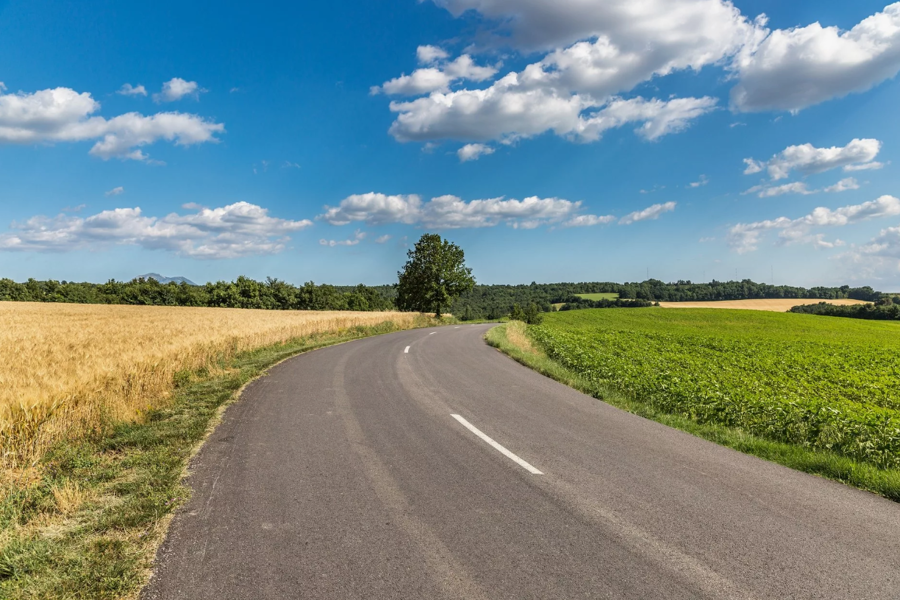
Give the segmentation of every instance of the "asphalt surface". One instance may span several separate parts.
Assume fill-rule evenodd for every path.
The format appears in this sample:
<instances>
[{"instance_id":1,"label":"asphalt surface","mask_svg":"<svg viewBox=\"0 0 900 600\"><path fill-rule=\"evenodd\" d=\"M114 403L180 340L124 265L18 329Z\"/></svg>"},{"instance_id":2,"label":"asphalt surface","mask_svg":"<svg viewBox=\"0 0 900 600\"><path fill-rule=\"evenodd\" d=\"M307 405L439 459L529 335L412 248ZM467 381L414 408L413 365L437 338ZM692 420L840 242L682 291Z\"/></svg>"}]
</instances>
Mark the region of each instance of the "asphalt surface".
<instances>
[{"instance_id":1,"label":"asphalt surface","mask_svg":"<svg viewBox=\"0 0 900 600\"><path fill-rule=\"evenodd\" d=\"M193 498L176 517L157 558L154 575L143 599L346 599L791 598L900 598L900 505L842 485L799 473L704 441L616 409L534 373L487 346L482 339L488 325L401 332L322 349L287 361L248 387L192 463ZM466 422L512 455L504 454L466 426Z\"/></svg>"}]
</instances>

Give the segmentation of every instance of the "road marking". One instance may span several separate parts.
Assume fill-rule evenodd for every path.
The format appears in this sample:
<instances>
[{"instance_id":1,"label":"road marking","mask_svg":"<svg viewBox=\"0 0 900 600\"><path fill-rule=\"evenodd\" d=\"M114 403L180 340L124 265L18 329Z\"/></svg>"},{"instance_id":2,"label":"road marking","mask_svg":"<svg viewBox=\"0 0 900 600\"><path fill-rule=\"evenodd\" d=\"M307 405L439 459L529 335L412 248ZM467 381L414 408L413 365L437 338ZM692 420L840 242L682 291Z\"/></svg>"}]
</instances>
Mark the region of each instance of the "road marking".
<instances>
[{"instance_id":1,"label":"road marking","mask_svg":"<svg viewBox=\"0 0 900 600\"><path fill-rule=\"evenodd\" d=\"M437 332L432 332L430 333L429 334L429 335L433 335Z\"/></svg>"},{"instance_id":2,"label":"road marking","mask_svg":"<svg viewBox=\"0 0 900 600\"><path fill-rule=\"evenodd\" d=\"M534 475L541 475L544 474L530 464L511 452L488 436L482 432L461 416L456 414L451 414L451 416L468 429L499 452L519 465Z\"/></svg>"},{"instance_id":3,"label":"road marking","mask_svg":"<svg viewBox=\"0 0 900 600\"><path fill-rule=\"evenodd\" d=\"M405 350L404 351L405 354L408 354L410 349L410 346L406 346Z\"/></svg>"},{"instance_id":4,"label":"road marking","mask_svg":"<svg viewBox=\"0 0 900 600\"><path fill-rule=\"evenodd\" d=\"M453 328L456 329L460 328L460 326L456 326L456 327Z\"/></svg>"}]
</instances>

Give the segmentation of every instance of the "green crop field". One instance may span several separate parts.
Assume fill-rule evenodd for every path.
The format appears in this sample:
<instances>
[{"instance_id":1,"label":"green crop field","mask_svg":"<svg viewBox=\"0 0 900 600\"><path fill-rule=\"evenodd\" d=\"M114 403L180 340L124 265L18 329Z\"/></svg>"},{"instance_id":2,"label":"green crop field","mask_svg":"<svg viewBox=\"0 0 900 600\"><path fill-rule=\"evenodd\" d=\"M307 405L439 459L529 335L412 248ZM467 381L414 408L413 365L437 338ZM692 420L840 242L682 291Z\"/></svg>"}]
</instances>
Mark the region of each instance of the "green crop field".
<instances>
[{"instance_id":1,"label":"green crop field","mask_svg":"<svg viewBox=\"0 0 900 600\"><path fill-rule=\"evenodd\" d=\"M584 299L594 301L605 300L603 299L611 300L615 300L619 298L619 293L592 293L590 294L574 294L577 296Z\"/></svg>"},{"instance_id":2,"label":"green crop field","mask_svg":"<svg viewBox=\"0 0 900 600\"><path fill-rule=\"evenodd\" d=\"M548 355L595 385L613 389L665 413L680 415L700 423L713 423L736 428L773 441L789 443L812 449L830 450L880 468L900 469L900 323L865 321L792 314L706 309L644 309L636 310L588 310L549 314L542 325L529 327L529 335Z\"/></svg>"}]
</instances>

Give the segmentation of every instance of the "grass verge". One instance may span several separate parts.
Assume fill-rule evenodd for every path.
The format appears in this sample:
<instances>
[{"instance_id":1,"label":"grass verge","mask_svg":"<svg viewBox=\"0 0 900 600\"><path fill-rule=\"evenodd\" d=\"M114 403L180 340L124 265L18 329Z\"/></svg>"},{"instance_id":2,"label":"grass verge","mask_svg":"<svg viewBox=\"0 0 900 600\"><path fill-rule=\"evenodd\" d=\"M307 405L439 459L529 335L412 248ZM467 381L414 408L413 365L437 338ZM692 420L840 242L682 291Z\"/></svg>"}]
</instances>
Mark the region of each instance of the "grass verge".
<instances>
[{"instance_id":1,"label":"grass verge","mask_svg":"<svg viewBox=\"0 0 900 600\"><path fill-rule=\"evenodd\" d=\"M737 429L714 424L700 424L681 415L664 413L636 398L630 397L613 388L597 385L548 357L528 336L526 326L518 321L492 328L486 335L487 343L503 352L518 362L546 376L621 409L727 447L801 471L845 483L883 496L900 503L900 471L880 468L831 452L812 450L799 446L767 440Z\"/></svg>"},{"instance_id":2,"label":"grass verge","mask_svg":"<svg viewBox=\"0 0 900 600\"><path fill-rule=\"evenodd\" d=\"M148 579L155 551L163 538L174 510L185 502L191 491L182 483L187 463L216 423L224 407L237 398L243 386L280 361L306 351L355 339L400 330L391 322L371 327L361 327L329 334L321 334L247 352L222 365L214 372L178 373L176 393L168 407L149 412L140 423L112 424L90 438L56 444L43 458L38 468L23 472L0 488L0 598L21 600L135 598ZM423 317L415 326L435 325L436 321Z\"/></svg>"}]
</instances>

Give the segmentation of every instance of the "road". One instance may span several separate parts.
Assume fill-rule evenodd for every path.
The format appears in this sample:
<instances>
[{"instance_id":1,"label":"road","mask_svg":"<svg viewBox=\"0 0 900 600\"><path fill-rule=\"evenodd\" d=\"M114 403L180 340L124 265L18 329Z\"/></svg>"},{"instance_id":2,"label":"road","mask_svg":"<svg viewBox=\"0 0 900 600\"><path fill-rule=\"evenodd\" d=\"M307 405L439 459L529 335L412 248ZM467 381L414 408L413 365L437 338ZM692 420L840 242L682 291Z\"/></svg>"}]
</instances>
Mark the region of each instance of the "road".
<instances>
[{"instance_id":1,"label":"road","mask_svg":"<svg viewBox=\"0 0 900 600\"><path fill-rule=\"evenodd\" d=\"M174 521L143 599L346 599L793 598L900 598L900 505L839 484L796 472L707 442L619 410L538 375L488 347L481 339L489 326L469 325L402 332L326 348L286 361L247 388L193 462L190 483L196 493Z\"/></svg>"}]
</instances>

